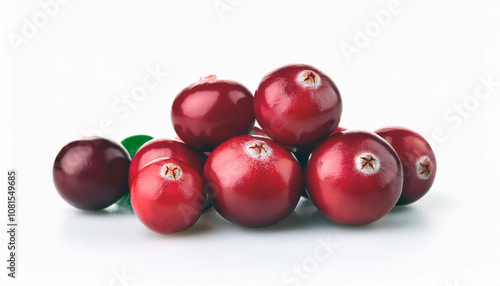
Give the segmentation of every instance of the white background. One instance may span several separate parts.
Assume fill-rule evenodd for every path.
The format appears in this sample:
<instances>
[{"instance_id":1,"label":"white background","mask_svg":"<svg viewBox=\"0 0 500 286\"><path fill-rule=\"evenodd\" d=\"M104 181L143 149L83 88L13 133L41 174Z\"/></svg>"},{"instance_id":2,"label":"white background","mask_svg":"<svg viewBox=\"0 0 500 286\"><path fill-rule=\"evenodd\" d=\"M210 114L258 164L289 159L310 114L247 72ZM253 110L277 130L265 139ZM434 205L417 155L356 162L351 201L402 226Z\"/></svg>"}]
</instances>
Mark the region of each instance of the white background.
<instances>
[{"instance_id":1,"label":"white background","mask_svg":"<svg viewBox=\"0 0 500 286\"><path fill-rule=\"evenodd\" d=\"M6 278L7 237L3 226L0 235L0 285L88 285L435 285L439 286L500 285L500 169L499 159L500 85L487 89L484 80L500 81L500 1L377 1L104 1L71 1L44 9L49 0L33 1L0 0L1 174L0 185L6 186L6 169L17 168L19 188L18 279ZM371 130L391 125L405 126L417 131L433 142L438 162L436 182L428 195L411 206L397 208L378 222L362 227L337 226L323 218L308 201L301 201L293 214L279 225L262 229L249 229L230 224L212 211L189 230L176 235L162 236L150 232L130 213L103 212L89 213L73 209L59 197L52 183L52 163L59 149L71 140L96 131L116 141L135 134L149 134L155 137L175 137L169 114L172 100L183 87L209 74L238 81L254 91L263 75L288 63L309 63L331 76L338 86L345 104L341 125L348 128ZM142 97L133 99L134 108L127 106L122 96L140 91L152 68L165 73ZM0 187L0 221L6 221L6 187ZM357 50L347 57L340 48L348 44ZM334 241L335 247L326 249L320 241ZM362 42L360 36L367 29L370 36Z\"/></svg>"}]
</instances>

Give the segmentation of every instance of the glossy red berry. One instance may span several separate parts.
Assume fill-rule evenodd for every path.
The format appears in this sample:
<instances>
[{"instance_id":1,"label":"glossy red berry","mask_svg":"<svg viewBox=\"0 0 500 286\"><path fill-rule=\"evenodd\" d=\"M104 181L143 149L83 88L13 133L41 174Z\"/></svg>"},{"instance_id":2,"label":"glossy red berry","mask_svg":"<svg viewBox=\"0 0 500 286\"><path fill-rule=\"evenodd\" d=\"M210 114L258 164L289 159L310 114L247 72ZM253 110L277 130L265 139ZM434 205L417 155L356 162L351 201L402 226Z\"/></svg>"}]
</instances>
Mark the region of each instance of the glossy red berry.
<instances>
[{"instance_id":1,"label":"glossy red berry","mask_svg":"<svg viewBox=\"0 0 500 286\"><path fill-rule=\"evenodd\" d=\"M127 180L130 158L126 150L120 145L107 139L94 137L74 141L64 146L57 156L53 166L53 178L56 189L64 200L73 206L80 209L87 210L100 210L105 208L116 202L128 192Z\"/></svg>"},{"instance_id":2,"label":"glossy red berry","mask_svg":"<svg viewBox=\"0 0 500 286\"><path fill-rule=\"evenodd\" d=\"M392 127L378 130L376 133L386 140L396 151L402 163L404 172L404 177L402 194L397 203L399 205L404 205L412 203L418 200L428 192L434 181L436 173L437 167L435 155L430 145L422 136L415 132L401 127Z\"/></svg>"},{"instance_id":3,"label":"glossy red berry","mask_svg":"<svg viewBox=\"0 0 500 286\"><path fill-rule=\"evenodd\" d=\"M327 137L338 125L342 110L342 104L339 92L333 81L322 72L313 67L305 65L288 65L271 72L261 82L255 94L254 103L255 117L265 133L282 144L292 146L300 146L313 143Z\"/></svg>"},{"instance_id":4,"label":"glossy red berry","mask_svg":"<svg viewBox=\"0 0 500 286\"><path fill-rule=\"evenodd\" d=\"M336 134L323 141L312 153L305 171L306 188L312 201L319 211L332 221L343 224L361 225L373 222L381 218L393 208L401 194L403 179L403 172L401 163L395 151L385 140L373 133L365 132L348 131Z\"/></svg>"},{"instance_id":5,"label":"glossy red berry","mask_svg":"<svg viewBox=\"0 0 500 286\"><path fill-rule=\"evenodd\" d=\"M231 221L248 227L262 227L274 224L288 216L294 209L298 202L303 185L303 178L302 171L297 161L289 151L271 139L244 135L228 140L215 149L210 155L205 166L204 175L207 182L208 192L215 208L222 216Z\"/></svg>"},{"instance_id":6,"label":"glossy red berry","mask_svg":"<svg viewBox=\"0 0 500 286\"><path fill-rule=\"evenodd\" d=\"M204 182L198 172L187 164L179 160L168 158L161 158L151 162L142 168L137 174L134 179L130 190L132 207L135 213L141 222L150 229L158 233L165 234L169 234L185 230L196 222L201 216L205 199L204 188Z\"/></svg>"},{"instance_id":7,"label":"glossy red berry","mask_svg":"<svg viewBox=\"0 0 500 286\"><path fill-rule=\"evenodd\" d=\"M214 76L210 76L202 79L197 83L190 85L179 93L173 102L171 116L175 131L184 142L196 149L203 151L211 151L220 144L226 140L232 137L249 133L255 122L253 107L253 97L250 91L241 84L233 81L219 80Z\"/></svg>"},{"instance_id":8,"label":"glossy red berry","mask_svg":"<svg viewBox=\"0 0 500 286\"><path fill-rule=\"evenodd\" d=\"M207 157L206 155L191 148L187 145L176 140L164 139L154 139L146 143L140 148L132 159L130 166L128 183L130 187L136 174L143 166L156 159L164 157L168 157L180 160L186 163L196 170L202 175L203 173L203 168Z\"/></svg>"}]
</instances>

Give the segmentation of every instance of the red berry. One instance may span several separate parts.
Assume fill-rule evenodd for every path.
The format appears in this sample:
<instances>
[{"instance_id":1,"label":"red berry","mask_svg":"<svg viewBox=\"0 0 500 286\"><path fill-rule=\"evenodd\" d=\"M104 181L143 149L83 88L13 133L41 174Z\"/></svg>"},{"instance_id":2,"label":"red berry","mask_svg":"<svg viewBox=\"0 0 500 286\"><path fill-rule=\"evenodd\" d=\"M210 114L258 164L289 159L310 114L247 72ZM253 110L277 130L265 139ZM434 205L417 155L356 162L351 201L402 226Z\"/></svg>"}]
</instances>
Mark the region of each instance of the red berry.
<instances>
[{"instance_id":1,"label":"red berry","mask_svg":"<svg viewBox=\"0 0 500 286\"><path fill-rule=\"evenodd\" d=\"M150 229L158 233L167 234L178 232L186 229L195 223L201 216L205 199L204 188L204 182L198 172L187 164L179 160L168 158L161 158L151 162L142 168L137 174L134 179L130 190L132 207L135 213L141 222Z\"/></svg>"},{"instance_id":2,"label":"red berry","mask_svg":"<svg viewBox=\"0 0 500 286\"><path fill-rule=\"evenodd\" d=\"M179 93L173 102L171 116L175 131L184 142L196 149L203 151L211 151L216 147L226 140L232 137L249 133L255 122L253 107L253 97L250 91L241 84L233 81L219 80L214 76L210 76L201 80L197 83L190 85Z\"/></svg>"},{"instance_id":3,"label":"red berry","mask_svg":"<svg viewBox=\"0 0 500 286\"><path fill-rule=\"evenodd\" d=\"M119 144L103 138L93 137L74 141L64 146L57 156L53 166L53 179L57 190L64 200L73 206L80 209L87 210L98 210L103 209L118 201L123 196L128 192L127 179L130 158L126 150Z\"/></svg>"},{"instance_id":4,"label":"red berry","mask_svg":"<svg viewBox=\"0 0 500 286\"><path fill-rule=\"evenodd\" d=\"M262 227L274 224L285 218L293 211L299 200L301 191L303 187L303 178L302 171L297 161L289 151L270 139L245 135L228 140L215 149L210 155L205 166L204 175L207 182L209 195L215 208L222 216L231 221L248 227Z\"/></svg>"},{"instance_id":5,"label":"red berry","mask_svg":"<svg viewBox=\"0 0 500 286\"><path fill-rule=\"evenodd\" d=\"M338 223L358 225L370 223L379 219L393 208L401 194L403 179L403 171L401 163L394 149L385 141L374 133L348 131L343 133L336 134L323 141L313 152L306 167L305 176L307 190L312 201L321 213L331 220Z\"/></svg>"},{"instance_id":6,"label":"red berry","mask_svg":"<svg viewBox=\"0 0 500 286\"><path fill-rule=\"evenodd\" d=\"M186 163L196 170L202 175L203 173L203 169L207 156L191 148L187 145L179 141L167 139L154 139L144 144L137 152L131 161L128 181L130 187L136 174L143 166L156 159L164 157L168 157L180 160Z\"/></svg>"},{"instance_id":7,"label":"red berry","mask_svg":"<svg viewBox=\"0 0 500 286\"><path fill-rule=\"evenodd\" d=\"M399 205L404 205L412 203L424 196L430 189L434 181L436 173L437 167L435 155L430 145L422 136L417 133L407 129L399 127L379 129L376 133L386 140L396 151L400 159L403 166L404 176L402 195L397 203Z\"/></svg>"},{"instance_id":8,"label":"red berry","mask_svg":"<svg viewBox=\"0 0 500 286\"><path fill-rule=\"evenodd\" d=\"M261 82L255 94L254 105L256 119L265 133L282 144L292 146L301 146L316 142L328 136L338 125L342 110L342 104L339 92L333 81L320 71L313 67L305 65L290 65L278 69L267 75Z\"/></svg>"}]
</instances>

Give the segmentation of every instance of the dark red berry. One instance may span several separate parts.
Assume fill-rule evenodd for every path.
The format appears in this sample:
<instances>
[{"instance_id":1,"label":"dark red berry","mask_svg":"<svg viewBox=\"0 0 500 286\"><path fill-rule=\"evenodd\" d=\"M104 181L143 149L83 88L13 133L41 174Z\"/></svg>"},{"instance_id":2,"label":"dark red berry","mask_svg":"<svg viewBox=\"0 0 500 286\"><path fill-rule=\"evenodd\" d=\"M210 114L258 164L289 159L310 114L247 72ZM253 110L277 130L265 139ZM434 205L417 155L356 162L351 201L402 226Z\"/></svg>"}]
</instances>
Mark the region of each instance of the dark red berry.
<instances>
[{"instance_id":1,"label":"dark red berry","mask_svg":"<svg viewBox=\"0 0 500 286\"><path fill-rule=\"evenodd\" d=\"M412 203L418 200L428 192L434 181L436 173L437 167L435 155L430 145L422 136L415 132L401 127L392 127L378 130L376 133L386 140L396 151L403 165L404 177L402 194L397 203L399 205L404 205Z\"/></svg>"},{"instance_id":2,"label":"dark red berry","mask_svg":"<svg viewBox=\"0 0 500 286\"><path fill-rule=\"evenodd\" d=\"M210 76L202 79L197 83L190 85L179 93L173 102L171 116L175 131L184 142L196 149L203 151L211 151L220 144L226 140L232 137L249 133L255 122L253 107L253 97L250 91L241 84L233 81L219 80L214 76Z\"/></svg>"},{"instance_id":3,"label":"dark red berry","mask_svg":"<svg viewBox=\"0 0 500 286\"><path fill-rule=\"evenodd\" d=\"M116 202L127 193L128 189L127 181L130 158L126 150L121 145L104 138L93 137L74 141L64 146L57 156L53 166L53 179L57 190L63 199L74 207L85 210L100 210L105 208Z\"/></svg>"}]
</instances>

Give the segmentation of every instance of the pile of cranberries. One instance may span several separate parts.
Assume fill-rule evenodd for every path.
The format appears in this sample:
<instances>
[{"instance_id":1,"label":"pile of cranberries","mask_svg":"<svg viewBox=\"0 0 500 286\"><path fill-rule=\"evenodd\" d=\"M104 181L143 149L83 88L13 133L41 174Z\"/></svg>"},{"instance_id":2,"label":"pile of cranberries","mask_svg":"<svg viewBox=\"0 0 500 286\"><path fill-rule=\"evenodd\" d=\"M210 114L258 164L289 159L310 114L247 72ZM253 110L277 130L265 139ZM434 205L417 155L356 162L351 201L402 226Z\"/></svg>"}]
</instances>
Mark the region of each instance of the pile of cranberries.
<instances>
[{"instance_id":1,"label":"pile of cranberries","mask_svg":"<svg viewBox=\"0 0 500 286\"><path fill-rule=\"evenodd\" d=\"M288 65L274 71L263 78L254 95L240 83L209 76L187 87L178 94L172 105L171 117L178 139L156 139L143 135L128 137L120 145L107 139L95 137L74 141L65 146L56 157L53 169L54 183L60 195L74 207L86 210L104 209L120 200L129 202L140 221L153 231L166 234L182 231L193 225L206 210L213 206L218 213L232 222L249 227L265 227L281 221L293 211L302 195L310 199L320 212L333 222L354 225L368 224L381 218L395 206L413 203L426 194L434 181L436 170L436 158L430 146L422 136L405 128L393 127L370 132L347 130L338 126L342 111L342 101L337 87L329 77L314 67L305 65ZM256 120L262 129L253 126Z\"/></svg>"}]
</instances>

